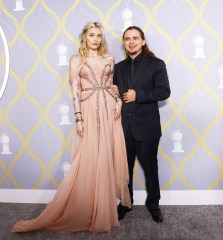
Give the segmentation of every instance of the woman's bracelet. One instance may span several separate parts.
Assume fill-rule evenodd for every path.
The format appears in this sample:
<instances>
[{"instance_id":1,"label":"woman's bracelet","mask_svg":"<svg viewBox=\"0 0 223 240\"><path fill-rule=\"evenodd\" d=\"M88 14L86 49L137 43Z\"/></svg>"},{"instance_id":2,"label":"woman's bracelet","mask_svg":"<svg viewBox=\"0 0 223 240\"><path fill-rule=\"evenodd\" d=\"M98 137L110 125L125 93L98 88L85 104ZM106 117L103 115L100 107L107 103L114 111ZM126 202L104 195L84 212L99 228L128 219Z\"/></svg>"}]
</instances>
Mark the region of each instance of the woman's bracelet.
<instances>
[{"instance_id":1,"label":"woman's bracelet","mask_svg":"<svg viewBox=\"0 0 223 240\"><path fill-rule=\"evenodd\" d=\"M81 118L76 118L76 122L75 120L76 124L77 122L81 122L82 121L83 123L83 119Z\"/></svg>"},{"instance_id":2,"label":"woman's bracelet","mask_svg":"<svg viewBox=\"0 0 223 240\"><path fill-rule=\"evenodd\" d=\"M81 112L75 112L75 115L80 113L81 115Z\"/></svg>"}]
</instances>

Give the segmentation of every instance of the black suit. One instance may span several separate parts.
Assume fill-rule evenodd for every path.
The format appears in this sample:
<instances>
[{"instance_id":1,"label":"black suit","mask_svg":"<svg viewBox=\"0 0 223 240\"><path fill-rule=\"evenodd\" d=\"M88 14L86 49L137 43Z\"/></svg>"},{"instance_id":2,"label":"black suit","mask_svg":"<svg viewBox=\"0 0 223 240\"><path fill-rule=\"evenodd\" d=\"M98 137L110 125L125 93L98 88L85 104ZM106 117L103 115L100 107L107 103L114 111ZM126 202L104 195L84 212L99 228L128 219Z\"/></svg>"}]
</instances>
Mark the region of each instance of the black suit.
<instances>
[{"instance_id":1,"label":"black suit","mask_svg":"<svg viewBox=\"0 0 223 240\"><path fill-rule=\"evenodd\" d=\"M146 202L147 207L151 209L155 206L159 205L160 193L158 175L157 153L158 149L159 139L161 135L160 114L159 116L158 102L167 99L170 95L170 88L165 63L161 60L157 58L150 58L142 53L135 58L138 58L138 65L134 77L131 88L136 91L136 101L131 103L123 103L122 110L122 123L125 136L129 168L129 175L130 179L129 188L131 197L133 203L133 191L132 187L133 169L136 155L137 155L145 174L146 183L146 187L148 195ZM114 84L118 86L121 97L129 89L128 76L129 76L128 59L126 59L115 65L114 74Z\"/></svg>"}]
</instances>

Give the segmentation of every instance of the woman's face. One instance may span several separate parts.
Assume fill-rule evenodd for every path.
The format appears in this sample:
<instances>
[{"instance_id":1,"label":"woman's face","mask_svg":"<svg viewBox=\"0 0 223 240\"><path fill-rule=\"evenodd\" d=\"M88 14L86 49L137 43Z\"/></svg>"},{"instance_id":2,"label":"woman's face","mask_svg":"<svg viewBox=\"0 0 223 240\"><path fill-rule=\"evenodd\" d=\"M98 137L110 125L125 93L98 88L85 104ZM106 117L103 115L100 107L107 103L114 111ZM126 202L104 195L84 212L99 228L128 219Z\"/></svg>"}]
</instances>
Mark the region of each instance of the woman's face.
<instances>
[{"instance_id":1,"label":"woman's face","mask_svg":"<svg viewBox=\"0 0 223 240\"><path fill-rule=\"evenodd\" d=\"M89 49L93 50L97 50L99 47L102 41L103 37L102 33L100 29L101 28L96 28L92 27L94 28L90 28L86 34L86 44L88 48Z\"/></svg>"}]
</instances>

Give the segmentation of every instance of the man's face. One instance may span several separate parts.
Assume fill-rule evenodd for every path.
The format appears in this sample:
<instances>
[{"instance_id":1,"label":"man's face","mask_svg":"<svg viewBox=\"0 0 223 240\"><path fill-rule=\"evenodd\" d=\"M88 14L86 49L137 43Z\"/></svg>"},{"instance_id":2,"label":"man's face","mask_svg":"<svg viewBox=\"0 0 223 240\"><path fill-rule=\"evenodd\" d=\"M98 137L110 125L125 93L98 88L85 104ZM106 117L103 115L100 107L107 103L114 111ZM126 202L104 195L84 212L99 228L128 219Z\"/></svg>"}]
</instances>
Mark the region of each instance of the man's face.
<instances>
[{"instance_id":1,"label":"man's face","mask_svg":"<svg viewBox=\"0 0 223 240\"><path fill-rule=\"evenodd\" d=\"M123 41L124 42L124 46L130 57L134 58L139 54L142 52L142 46L146 45L145 44L145 40L142 39L140 35L140 32L134 29L130 30L127 30L125 33Z\"/></svg>"}]
</instances>

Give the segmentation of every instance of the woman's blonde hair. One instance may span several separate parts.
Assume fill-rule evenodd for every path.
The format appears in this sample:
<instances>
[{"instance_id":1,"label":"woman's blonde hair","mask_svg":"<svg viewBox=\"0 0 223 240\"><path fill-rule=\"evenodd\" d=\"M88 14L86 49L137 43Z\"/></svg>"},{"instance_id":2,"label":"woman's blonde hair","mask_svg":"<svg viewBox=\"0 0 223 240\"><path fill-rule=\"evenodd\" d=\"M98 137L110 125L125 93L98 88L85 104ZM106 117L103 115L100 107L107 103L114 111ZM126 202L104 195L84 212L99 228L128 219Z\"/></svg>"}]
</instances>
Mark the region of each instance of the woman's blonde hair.
<instances>
[{"instance_id":1,"label":"woman's blonde hair","mask_svg":"<svg viewBox=\"0 0 223 240\"><path fill-rule=\"evenodd\" d=\"M92 28L99 28L101 30L103 37L102 36L102 41L98 49L98 55L101 56L102 56L108 53L107 43L106 42L103 32L103 27L101 23L97 22L88 22L83 28L83 29L79 36L80 40L80 44L79 51L80 54L82 59L88 57L88 52L89 52L85 41L87 32Z\"/></svg>"}]
</instances>

